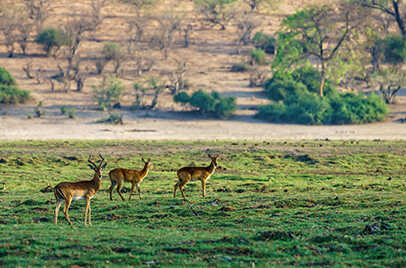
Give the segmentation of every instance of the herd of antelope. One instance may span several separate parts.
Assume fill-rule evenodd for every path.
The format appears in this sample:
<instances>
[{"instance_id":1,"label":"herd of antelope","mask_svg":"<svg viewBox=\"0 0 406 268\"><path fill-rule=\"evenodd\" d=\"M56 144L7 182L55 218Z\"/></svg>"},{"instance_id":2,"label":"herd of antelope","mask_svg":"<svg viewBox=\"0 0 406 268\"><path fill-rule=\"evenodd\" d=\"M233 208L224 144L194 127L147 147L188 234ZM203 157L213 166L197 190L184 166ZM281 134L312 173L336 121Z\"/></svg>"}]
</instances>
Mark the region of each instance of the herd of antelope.
<instances>
[{"instance_id":1,"label":"herd of antelope","mask_svg":"<svg viewBox=\"0 0 406 268\"><path fill-rule=\"evenodd\" d=\"M71 226L72 224L68 212L70 206L72 201L82 199L86 199L86 206L84 216L84 225L91 224L91 215L90 200L95 196L96 192L100 189L102 176L102 171L107 165L103 156L99 153L100 161L96 164L88 157L89 167L95 172L93 176L92 180L88 180L75 182L62 182L55 186L53 190L56 199L55 218L55 224L58 224L58 216L59 210L63 202L66 202L63 211L66 219ZM140 184L147 175L149 171L153 166L150 158L146 161L142 158L144 165L143 169L139 170L120 168L115 168L109 172L109 176L111 183L109 190L109 194L110 200L113 200L112 196L115 186L117 192L124 202L124 198L120 190L124 182L131 182L131 188L129 198L130 201L136 186L139 197L141 200L141 193ZM202 191L202 196L206 197L206 182L215 171L218 164L218 156L212 156L209 154L211 161L208 167L191 167L189 166L180 168L177 172L178 181L174 186L173 194L174 198L178 187L185 201L187 201L184 191L184 187L191 179L196 179L201 181Z\"/></svg>"}]
</instances>

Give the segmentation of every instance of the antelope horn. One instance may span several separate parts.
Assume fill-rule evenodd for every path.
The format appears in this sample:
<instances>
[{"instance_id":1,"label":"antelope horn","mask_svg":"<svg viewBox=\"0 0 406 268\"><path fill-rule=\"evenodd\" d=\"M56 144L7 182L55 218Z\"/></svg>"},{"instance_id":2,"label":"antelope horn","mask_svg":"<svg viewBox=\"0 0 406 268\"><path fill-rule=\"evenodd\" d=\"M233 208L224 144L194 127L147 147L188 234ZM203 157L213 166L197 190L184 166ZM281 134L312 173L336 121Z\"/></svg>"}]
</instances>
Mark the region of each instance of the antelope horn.
<instances>
[{"instance_id":1,"label":"antelope horn","mask_svg":"<svg viewBox=\"0 0 406 268\"><path fill-rule=\"evenodd\" d=\"M88 162L95 168L97 168L96 164L90 160L91 156L92 155L89 155Z\"/></svg>"}]
</instances>

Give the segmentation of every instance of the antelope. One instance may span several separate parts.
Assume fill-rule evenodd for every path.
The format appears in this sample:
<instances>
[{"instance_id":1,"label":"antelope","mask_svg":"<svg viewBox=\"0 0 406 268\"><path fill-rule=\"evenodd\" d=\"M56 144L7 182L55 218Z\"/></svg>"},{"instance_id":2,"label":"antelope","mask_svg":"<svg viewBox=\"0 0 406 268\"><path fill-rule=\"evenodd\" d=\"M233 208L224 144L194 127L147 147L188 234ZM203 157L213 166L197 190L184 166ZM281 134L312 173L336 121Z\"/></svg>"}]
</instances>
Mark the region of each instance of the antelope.
<instances>
[{"instance_id":1,"label":"antelope","mask_svg":"<svg viewBox=\"0 0 406 268\"><path fill-rule=\"evenodd\" d=\"M183 167L178 170L177 171L178 182L174 186L174 199L176 196L177 187L179 189L185 201L187 201L184 192L183 188L190 180L194 179L198 179L201 181L202 189L202 193L203 199L206 195L206 182L210 177L214 173L217 166L218 165L217 160L219 156L211 156L209 153L208 155L212 162L206 167Z\"/></svg>"},{"instance_id":2,"label":"antelope","mask_svg":"<svg viewBox=\"0 0 406 268\"><path fill-rule=\"evenodd\" d=\"M107 164L101 154L98 155L101 159L98 165L91 161L89 156L88 160L90 168L95 171L94 175L92 180L87 181L71 182L62 182L54 187L54 194L56 198L55 220L55 224L59 223L58 222L58 213L63 201L65 202L64 213L66 219L70 225L73 225L69 217L68 212L69 208L71 204L72 200L86 199L86 205L84 217L84 224L87 225L87 219L90 226L91 224L91 216L90 199L94 197L96 193L100 188L101 184L102 171L106 166Z\"/></svg>"},{"instance_id":3,"label":"antelope","mask_svg":"<svg viewBox=\"0 0 406 268\"><path fill-rule=\"evenodd\" d=\"M140 200L141 196L140 184L147 175L150 169L154 167L151 164L151 158L146 161L142 158L143 163L144 161L144 166L142 170L126 169L122 168L118 168L114 169L109 172L109 176L111 183L109 190L110 196L110 200L112 200L112 191L117 184L117 192L124 202L125 200L120 191L123 184L123 182L130 182L132 186L131 187L129 199L130 201L134 191L134 187L136 186Z\"/></svg>"}]
</instances>

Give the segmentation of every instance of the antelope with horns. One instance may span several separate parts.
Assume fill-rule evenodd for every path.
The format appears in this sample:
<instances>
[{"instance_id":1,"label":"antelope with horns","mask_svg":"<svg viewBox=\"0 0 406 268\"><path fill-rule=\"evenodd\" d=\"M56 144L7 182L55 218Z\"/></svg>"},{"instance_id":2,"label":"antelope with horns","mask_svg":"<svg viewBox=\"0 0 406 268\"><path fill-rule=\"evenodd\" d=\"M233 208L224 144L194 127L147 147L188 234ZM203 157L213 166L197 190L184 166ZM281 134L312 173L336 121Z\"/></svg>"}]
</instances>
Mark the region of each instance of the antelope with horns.
<instances>
[{"instance_id":1,"label":"antelope with horns","mask_svg":"<svg viewBox=\"0 0 406 268\"><path fill-rule=\"evenodd\" d=\"M202 189L202 193L203 199L206 195L206 182L215 171L218 164L217 160L219 156L211 156L209 153L208 157L212 160L208 167L184 167L180 168L177 172L178 182L174 186L174 198L178 187L185 201L186 199L183 188L189 181L193 179L197 179L201 181Z\"/></svg>"},{"instance_id":2,"label":"antelope with horns","mask_svg":"<svg viewBox=\"0 0 406 268\"><path fill-rule=\"evenodd\" d=\"M89 223L91 226L91 216L90 199L94 197L96 193L100 188L101 184L102 170L106 167L106 163L107 164L101 154L98 155L101 159L98 165L91 161L89 156L88 160L89 164L89 167L95 171L94 175L92 180L75 182L62 182L54 187L54 194L56 198L55 221L56 225L58 221L58 213L63 201L65 202L64 213L65 217L69 224L72 225L68 213L69 208L71 204L72 200L86 199L86 205L84 217L84 224L87 225L87 218Z\"/></svg>"},{"instance_id":3,"label":"antelope with horns","mask_svg":"<svg viewBox=\"0 0 406 268\"><path fill-rule=\"evenodd\" d=\"M134 187L136 187L141 200L141 195L140 184L147 175L148 175L149 169L153 168L153 165L151 163L151 158L146 161L142 158L143 163L144 161L144 166L142 170L138 170L119 168L114 169L109 172L109 176L111 181L111 185L109 189L110 195L110 200L112 200L112 191L117 184L117 192L124 202L124 198L120 192L123 182L130 182L132 186L130 192L129 199L130 201L134 191Z\"/></svg>"}]
</instances>

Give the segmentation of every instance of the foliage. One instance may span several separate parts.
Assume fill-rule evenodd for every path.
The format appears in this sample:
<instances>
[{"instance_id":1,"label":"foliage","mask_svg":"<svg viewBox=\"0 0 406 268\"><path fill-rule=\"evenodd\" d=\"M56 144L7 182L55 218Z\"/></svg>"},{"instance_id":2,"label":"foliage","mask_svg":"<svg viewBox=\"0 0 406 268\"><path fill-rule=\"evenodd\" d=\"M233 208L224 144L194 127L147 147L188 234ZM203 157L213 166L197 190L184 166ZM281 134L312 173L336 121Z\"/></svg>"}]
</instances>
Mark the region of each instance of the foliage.
<instances>
[{"instance_id":1,"label":"foliage","mask_svg":"<svg viewBox=\"0 0 406 268\"><path fill-rule=\"evenodd\" d=\"M405 230L406 205L404 201L405 184L403 179L405 141L355 141L351 140L259 141L150 141L67 140L63 141L0 141L1 160L0 169L2 176L0 182L1 207L0 212L0 254L3 267L61 267L84 266L96 267L119 266L206 267L210 266L227 267L251 266L260 267L358 266L403 267L406 257ZM41 193L38 189L64 181L76 181L90 179L94 173L87 167L87 157L100 151L105 157L108 167L103 174L116 167L141 169L140 157L151 158L155 167L142 183L143 199L128 201L110 201L108 196L109 180L102 180L101 189L91 201L93 226L89 227L83 225L84 200L72 201L70 212L73 228L67 224L61 212L58 226L53 223L55 200L53 193ZM173 198L170 194L176 181L175 170L192 162L199 166L205 166L209 162L203 152L206 148L221 153L219 167L208 181L206 199L201 198L199 181L193 181L186 185L186 196L191 202L183 202L181 197ZM1 190L1 183L5 183L6 190Z\"/></svg>"},{"instance_id":2,"label":"foliage","mask_svg":"<svg viewBox=\"0 0 406 268\"><path fill-rule=\"evenodd\" d=\"M264 50L266 53L271 54L275 54L276 44L276 39L273 37L269 35L265 34L261 31L256 33L252 39L252 42L256 48L258 48Z\"/></svg>"},{"instance_id":3,"label":"foliage","mask_svg":"<svg viewBox=\"0 0 406 268\"><path fill-rule=\"evenodd\" d=\"M230 71L233 72L245 72L249 70L250 70L250 66L248 64L244 63L236 63L232 65Z\"/></svg>"},{"instance_id":4,"label":"foliage","mask_svg":"<svg viewBox=\"0 0 406 268\"><path fill-rule=\"evenodd\" d=\"M100 109L107 110L111 110L116 103L118 103L122 92L124 89L124 87L122 83L117 77L113 76L110 77L106 79L103 79L102 83L98 86L92 86L92 87L94 91L94 97L96 100Z\"/></svg>"},{"instance_id":5,"label":"foliage","mask_svg":"<svg viewBox=\"0 0 406 268\"><path fill-rule=\"evenodd\" d=\"M218 118L225 118L231 116L236 109L236 104L235 97L221 97L218 93L214 91L210 94L205 92L199 89L190 96L186 92L181 92L174 96L174 101L180 103L185 104L189 103L193 107L197 108L200 113L205 114L211 114Z\"/></svg>"},{"instance_id":6,"label":"foliage","mask_svg":"<svg viewBox=\"0 0 406 268\"><path fill-rule=\"evenodd\" d=\"M327 79L325 86L325 97L321 98L317 93L320 81L318 79L319 75L317 70L312 67L308 66L297 69L291 73L278 73L272 78L265 83L266 93L271 100L278 102L273 104L260 107L258 112L257 117L273 122L293 123L317 125L328 124L339 124L368 123L383 120L388 112L385 104L380 97L374 94L367 97L360 94L348 93L347 94L339 93Z\"/></svg>"},{"instance_id":7,"label":"foliage","mask_svg":"<svg viewBox=\"0 0 406 268\"><path fill-rule=\"evenodd\" d=\"M397 94L401 88L406 87L406 76L405 72L396 68L392 68L386 67L379 70L372 74L372 79L373 83L377 86L384 99L387 104L391 104L394 103Z\"/></svg>"},{"instance_id":8,"label":"foliage","mask_svg":"<svg viewBox=\"0 0 406 268\"><path fill-rule=\"evenodd\" d=\"M28 91L24 90L21 89L17 86L16 81L12 75L3 67L0 66L0 103L8 104L12 104L23 103L30 99L30 94Z\"/></svg>"},{"instance_id":9,"label":"foliage","mask_svg":"<svg viewBox=\"0 0 406 268\"><path fill-rule=\"evenodd\" d=\"M0 84L3 85L9 85L7 86L14 85L15 87L16 83L16 80L14 78L5 68L0 66Z\"/></svg>"},{"instance_id":10,"label":"foliage","mask_svg":"<svg viewBox=\"0 0 406 268\"><path fill-rule=\"evenodd\" d=\"M309 64L311 58L315 58L318 62L317 66L320 76L319 95L323 97L326 79L334 77L339 81L343 77L337 77L336 66L340 69L344 69L342 65L351 64L357 64L350 61L348 61L341 55L343 51L351 50L351 42L357 40L356 29L362 26L362 14L357 6L343 1L331 6L325 5L318 6L314 5L299 11L285 18L282 23L282 28L278 37L278 52L272 66L274 72L295 69L304 64ZM339 75L343 76L346 74L339 71Z\"/></svg>"},{"instance_id":11,"label":"foliage","mask_svg":"<svg viewBox=\"0 0 406 268\"><path fill-rule=\"evenodd\" d=\"M47 56L51 55L52 53L56 53L60 48L61 47L68 44L68 38L64 32L58 29L50 28L44 30L39 34L35 40L35 42L43 45L43 49L47 54Z\"/></svg>"},{"instance_id":12,"label":"foliage","mask_svg":"<svg viewBox=\"0 0 406 268\"><path fill-rule=\"evenodd\" d=\"M289 73L287 72L279 72L275 73L273 77L265 82L264 88L267 95L271 100L278 101L284 100L287 96L292 94L297 95L301 92L309 91L313 93L318 93L320 82L320 75L317 69L314 68L309 65L305 65L296 69ZM334 88L332 82L326 79L325 86L325 93L328 95L334 91Z\"/></svg>"},{"instance_id":13,"label":"foliage","mask_svg":"<svg viewBox=\"0 0 406 268\"><path fill-rule=\"evenodd\" d=\"M384 63L393 64L400 64L405 62L406 58L406 41L405 37L397 35L392 35L394 36L390 36L383 39L378 39L376 42L377 49L379 52L383 57L383 61Z\"/></svg>"},{"instance_id":14,"label":"foliage","mask_svg":"<svg viewBox=\"0 0 406 268\"><path fill-rule=\"evenodd\" d=\"M194 0L195 5L198 9L204 16L205 20L212 24L221 26L221 30L225 30L227 25L231 19L235 17L235 11L233 5L238 0Z\"/></svg>"},{"instance_id":15,"label":"foliage","mask_svg":"<svg viewBox=\"0 0 406 268\"><path fill-rule=\"evenodd\" d=\"M268 63L266 59L266 54L264 50L260 49L258 49L254 48L250 53L250 55L251 61L250 59L251 65L259 64L257 65L264 65L268 64Z\"/></svg>"},{"instance_id":16,"label":"foliage","mask_svg":"<svg viewBox=\"0 0 406 268\"><path fill-rule=\"evenodd\" d=\"M12 85L4 85L0 84L0 103L8 104L12 104L23 103L29 100L30 96L29 92L25 90L21 90L19 87Z\"/></svg>"}]
</instances>

